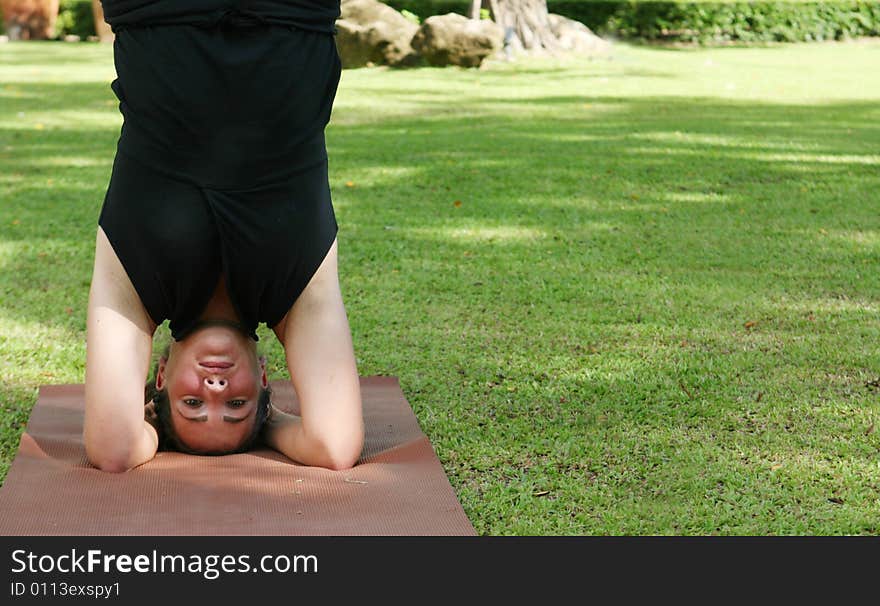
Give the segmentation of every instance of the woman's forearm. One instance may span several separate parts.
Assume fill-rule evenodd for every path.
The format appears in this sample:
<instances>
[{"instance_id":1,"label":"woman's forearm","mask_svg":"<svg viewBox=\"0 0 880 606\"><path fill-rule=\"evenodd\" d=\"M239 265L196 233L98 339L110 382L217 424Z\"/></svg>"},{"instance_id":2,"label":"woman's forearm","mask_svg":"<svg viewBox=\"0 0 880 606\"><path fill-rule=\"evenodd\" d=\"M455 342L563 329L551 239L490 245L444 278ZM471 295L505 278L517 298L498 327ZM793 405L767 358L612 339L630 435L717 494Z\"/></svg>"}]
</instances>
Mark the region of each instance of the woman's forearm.
<instances>
[{"instance_id":1,"label":"woman's forearm","mask_svg":"<svg viewBox=\"0 0 880 606\"><path fill-rule=\"evenodd\" d=\"M301 417L274 409L265 427L263 434L266 445L283 454L297 463L310 466L317 466L337 470L351 468L351 462L344 459L336 454L330 445L330 441L309 433L303 423Z\"/></svg>"}]
</instances>

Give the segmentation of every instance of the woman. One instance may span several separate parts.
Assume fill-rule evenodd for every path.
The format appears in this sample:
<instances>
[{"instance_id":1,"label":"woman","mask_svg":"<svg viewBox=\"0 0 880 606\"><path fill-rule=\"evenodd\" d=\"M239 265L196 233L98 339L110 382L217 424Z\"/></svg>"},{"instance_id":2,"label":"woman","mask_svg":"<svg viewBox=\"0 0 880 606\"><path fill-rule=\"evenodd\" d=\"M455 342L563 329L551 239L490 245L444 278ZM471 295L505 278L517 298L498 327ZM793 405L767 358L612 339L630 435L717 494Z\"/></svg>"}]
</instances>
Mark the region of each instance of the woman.
<instances>
[{"instance_id":1,"label":"woman","mask_svg":"<svg viewBox=\"0 0 880 606\"><path fill-rule=\"evenodd\" d=\"M186 452L213 454L243 451L258 439L299 463L343 470L357 462L363 443L362 405L352 339L337 277L337 225L330 197L324 136L342 69L333 36L340 3L317 0L261 0L242 7L227 0L103 0L105 18L115 32L114 55L117 77L111 85L125 117L99 222L87 322L85 445L90 463L106 471L123 472L152 459L162 440ZM283 346L302 416L284 414L270 406L265 359L257 355L255 329L261 321L271 328ZM158 364L146 407L144 397L154 332L167 318L174 341Z\"/></svg>"}]
</instances>

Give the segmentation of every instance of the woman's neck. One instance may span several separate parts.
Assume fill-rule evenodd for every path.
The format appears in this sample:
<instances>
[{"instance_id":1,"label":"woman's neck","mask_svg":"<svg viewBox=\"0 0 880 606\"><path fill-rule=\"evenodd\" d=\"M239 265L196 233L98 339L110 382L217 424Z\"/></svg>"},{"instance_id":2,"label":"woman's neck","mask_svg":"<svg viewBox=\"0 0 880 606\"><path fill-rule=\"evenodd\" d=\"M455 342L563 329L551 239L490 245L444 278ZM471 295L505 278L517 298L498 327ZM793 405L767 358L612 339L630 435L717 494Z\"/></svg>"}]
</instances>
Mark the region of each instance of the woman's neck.
<instances>
[{"instance_id":1,"label":"woman's neck","mask_svg":"<svg viewBox=\"0 0 880 606\"><path fill-rule=\"evenodd\" d=\"M224 320L236 323L240 322L227 291L224 277L222 273L215 290L199 318L200 321Z\"/></svg>"}]
</instances>

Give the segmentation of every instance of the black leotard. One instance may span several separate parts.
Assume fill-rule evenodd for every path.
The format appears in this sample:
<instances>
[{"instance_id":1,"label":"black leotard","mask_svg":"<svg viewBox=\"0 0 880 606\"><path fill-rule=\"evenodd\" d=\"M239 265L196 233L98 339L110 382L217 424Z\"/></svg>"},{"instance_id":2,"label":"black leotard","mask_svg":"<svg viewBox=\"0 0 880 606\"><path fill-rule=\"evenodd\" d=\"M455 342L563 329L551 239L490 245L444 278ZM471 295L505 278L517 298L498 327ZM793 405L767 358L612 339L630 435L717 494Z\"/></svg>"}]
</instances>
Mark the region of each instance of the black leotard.
<instances>
[{"instance_id":1,"label":"black leotard","mask_svg":"<svg viewBox=\"0 0 880 606\"><path fill-rule=\"evenodd\" d=\"M113 46L117 77L111 84L124 120L99 221L151 318L158 324L168 318L174 339L183 339L196 325L223 272L229 294L245 332L255 339L259 322L275 327L305 288L334 242L338 228L330 194L324 130L328 123L341 73L341 63L332 34L276 23L246 27L231 20L208 26L185 24L139 25L118 30ZM105 2L105 6L129 4L188 4L183 2Z\"/></svg>"},{"instance_id":2,"label":"black leotard","mask_svg":"<svg viewBox=\"0 0 880 606\"><path fill-rule=\"evenodd\" d=\"M187 24L205 26L216 25L220 20L232 21L240 16L242 21L252 18L268 23L297 26L301 29L336 34L335 21L341 15L340 0L101 0L105 20L114 32L131 26L169 24Z\"/></svg>"}]
</instances>

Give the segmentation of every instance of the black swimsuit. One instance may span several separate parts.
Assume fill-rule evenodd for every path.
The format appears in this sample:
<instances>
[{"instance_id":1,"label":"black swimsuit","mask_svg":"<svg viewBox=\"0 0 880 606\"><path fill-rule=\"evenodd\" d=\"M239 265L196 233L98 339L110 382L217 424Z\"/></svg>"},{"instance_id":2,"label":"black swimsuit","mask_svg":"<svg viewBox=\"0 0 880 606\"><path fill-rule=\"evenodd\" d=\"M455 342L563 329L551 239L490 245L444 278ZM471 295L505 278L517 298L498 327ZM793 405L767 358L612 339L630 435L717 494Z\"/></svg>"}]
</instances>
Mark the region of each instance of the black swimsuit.
<instances>
[{"instance_id":1,"label":"black swimsuit","mask_svg":"<svg viewBox=\"0 0 880 606\"><path fill-rule=\"evenodd\" d=\"M256 340L256 328L261 321L274 328L298 298L330 249L338 230L331 199L324 134L342 72L333 34L339 2L314 4L327 10L306 11L309 1L252 2L240 10L230 9L231 2L212 0L104 0L105 18L115 30L114 55L117 77L111 84L124 120L99 221L154 323L168 319L173 338L180 340L194 329L222 274L245 332Z\"/></svg>"}]
</instances>

